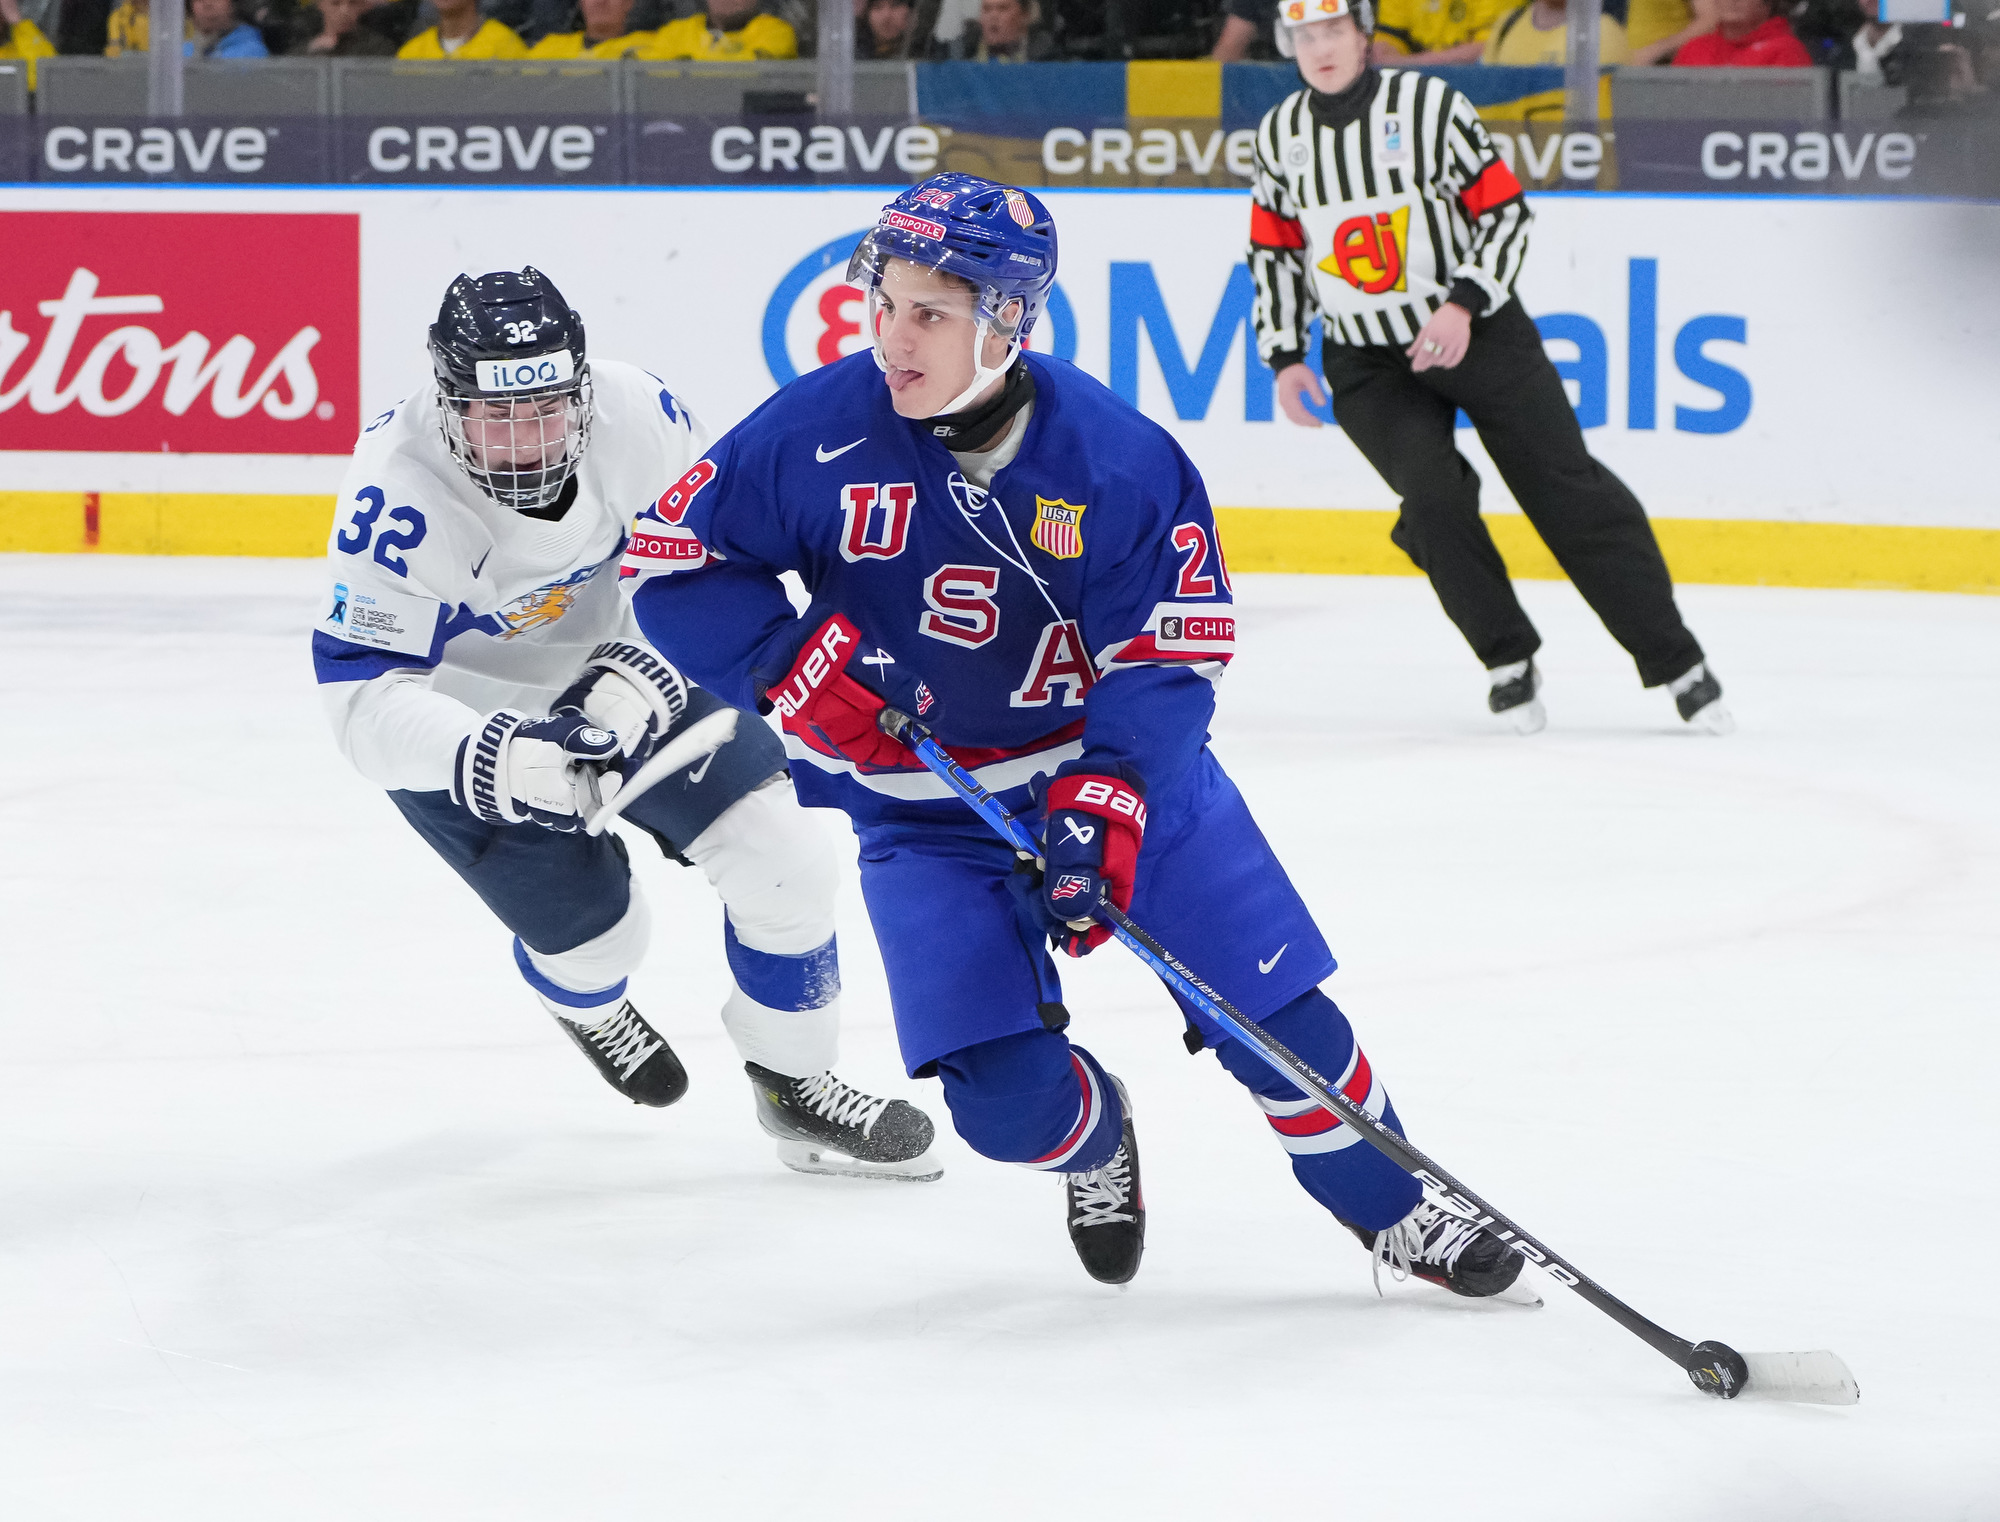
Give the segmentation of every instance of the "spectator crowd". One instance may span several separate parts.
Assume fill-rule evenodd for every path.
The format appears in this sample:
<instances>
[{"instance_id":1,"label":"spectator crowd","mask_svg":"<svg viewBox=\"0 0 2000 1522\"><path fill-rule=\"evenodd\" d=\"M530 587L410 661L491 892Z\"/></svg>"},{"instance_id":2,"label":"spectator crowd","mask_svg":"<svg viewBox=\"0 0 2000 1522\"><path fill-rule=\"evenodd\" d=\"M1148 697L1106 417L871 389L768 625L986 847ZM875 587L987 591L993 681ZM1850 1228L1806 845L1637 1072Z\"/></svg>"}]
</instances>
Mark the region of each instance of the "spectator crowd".
<instances>
[{"instance_id":1,"label":"spectator crowd","mask_svg":"<svg viewBox=\"0 0 2000 1522\"><path fill-rule=\"evenodd\" d=\"M816 0L185 0L184 50L189 57L236 59L283 55L457 59L628 57L651 60L787 59L814 55ZM1596 0L1602 6L1599 53L1601 63L1690 67L1831 67L1953 99L2000 100L2000 0L1975 0L1947 26L1882 24L1867 0ZM1068 59L1213 58L1227 62L1276 58L1272 35L1276 0L853 0L856 57L864 60L945 59L1001 63ZM1380 0L1372 60L1381 65L1561 65L1567 52L1567 6L1581 0ZM150 48L149 0L0 0L0 57L33 60L60 52L117 56Z\"/></svg>"}]
</instances>

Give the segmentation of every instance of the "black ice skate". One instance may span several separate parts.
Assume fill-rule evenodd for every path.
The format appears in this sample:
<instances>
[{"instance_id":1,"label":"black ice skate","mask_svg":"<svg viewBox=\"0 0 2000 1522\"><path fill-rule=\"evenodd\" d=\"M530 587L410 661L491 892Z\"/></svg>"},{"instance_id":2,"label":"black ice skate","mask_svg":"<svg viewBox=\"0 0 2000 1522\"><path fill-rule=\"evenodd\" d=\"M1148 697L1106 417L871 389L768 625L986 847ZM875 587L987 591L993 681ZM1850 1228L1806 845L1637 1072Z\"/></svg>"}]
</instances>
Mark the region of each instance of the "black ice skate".
<instances>
[{"instance_id":1,"label":"black ice skate","mask_svg":"<svg viewBox=\"0 0 2000 1522\"><path fill-rule=\"evenodd\" d=\"M1394 1280L1414 1276L1468 1298L1502 1298L1509 1303L1538 1306L1543 1302L1531 1285L1517 1283L1524 1259L1493 1233L1442 1210L1422 1199L1406 1218L1380 1233L1342 1222L1375 1256L1373 1275L1380 1294L1379 1272L1386 1263Z\"/></svg>"},{"instance_id":2,"label":"black ice skate","mask_svg":"<svg viewBox=\"0 0 2000 1522\"><path fill-rule=\"evenodd\" d=\"M621 1000L615 1012L594 1025L582 1024L564 1014L556 1014L557 1022L613 1088L635 1103L656 1107L670 1106L688 1091L688 1074L665 1040L651 1028L630 1002Z\"/></svg>"},{"instance_id":3,"label":"black ice skate","mask_svg":"<svg viewBox=\"0 0 2000 1522\"><path fill-rule=\"evenodd\" d=\"M874 1097L851 1088L829 1071L807 1078L793 1078L748 1062L744 1065L752 1083L759 1124L776 1140L779 1158L786 1166L803 1173L932 1182L943 1170L927 1153L934 1136L933 1123L923 1111L905 1101Z\"/></svg>"},{"instance_id":4,"label":"black ice skate","mask_svg":"<svg viewBox=\"0 0 2000 1522\"><path fill-rule=\"evenodd\" d=\"M1530 734L1540 731L1546 724L1546 712L1538 696L1543 680L1533 661L1529 659L1489 669L1489 710L1507 721L1518 734Z\"/></svg>"},{"instance_id":5,"label":"black ice skate","mask_svg":"<svg viewBox=\"0 0 2000 1522\"><path fill-rule=\"evenodd\" d=\"M1667 685L1682 719L1695 728L1711 734L1726 735L1735 729L1733 717L1722 700L1722 689L1719 681L1703 661Z\"/></svg>"},{"instance_id":6,"label":"black ice skate","mask_svg":"<svg viewBox=\"0 0 2000 1522\"><path fill-rule=\"evenodd\" d=\"M1144 1250L1145 1216L1131 1107L1123 1082L1112 1077L1124 1114L1121 1144L1108 1162L1093 1171L1064 1175L1069 1235L1085 1270L1099 1282L1122 1285L1136 1277Z\"/></svg>"}]
</instances>

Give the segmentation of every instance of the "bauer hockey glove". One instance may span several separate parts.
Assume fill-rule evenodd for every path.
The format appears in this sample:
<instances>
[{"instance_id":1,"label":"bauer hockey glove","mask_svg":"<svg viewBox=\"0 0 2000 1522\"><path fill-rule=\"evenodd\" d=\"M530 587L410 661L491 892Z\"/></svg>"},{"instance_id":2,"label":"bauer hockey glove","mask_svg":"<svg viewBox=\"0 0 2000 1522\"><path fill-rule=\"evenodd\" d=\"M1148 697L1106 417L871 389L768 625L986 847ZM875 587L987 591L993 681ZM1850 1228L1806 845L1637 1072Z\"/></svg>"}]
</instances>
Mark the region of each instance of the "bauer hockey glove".
<instances>
[{"instance_id":1,"label":"bauer hockey glove","mask_svg":"<svg viewBox=\"0 0 2000 1522\"><path fill-rule=\"evenodd\" d=\"M1045 822L1040 882L1029 906L1058 948L1071 957L1084 956L1110 938L1110 928L1090 917L1098 904L1107 899L1122 911L1130 909L1138 856L1143 840L1147 811L1138 785L1121 777L1087 773L1059 775L1049 784L1042 804Z\"/></svg>"},{"instance_id":2,"label":"bauer hockey glove","mask_svg":"<svg viewBox=\"0 0 2000 1522\"><path fill-rule=\"evenodd\" d=\"M515 710L501 709L484 719L479 729L459 743L451 792L454 800L487 824L514 824L531 821L558 832L575 832L585 821L585 809L596 802L596 769L590 764L610 761L619 755L619 738L575 713L531 719Z\"/></svg>"},{"instance_id":3,"label":"bauer hockey glove","mask_svg":"<svg viewBox=\"0 0 2000 1522\"><path fill-rule=\"evenodd\" d=\"M634 770L656 751L688 710L688 685L679 672L653 649L627 641L608 641L595 647L580 674L556 700L552 714L580 714L594 726L616 734L621 755Z\"/></svg>"},{"instance_id":4,"label":"bauer hockey glove","mask_svg":"<svg viewBox=\"0 0 2000 1522\"><path fill-rule=\"evenodd\" d=\"M915 759L899 741L880 731L878 719L889 702L919 717L935 717L939 706L931 690L883 649L866 640L845 616L834 612L808 638L788 672L764 694L780 715L783 728L817 749L829 749L864 767L907 769ZM875 682L889 690L887 699L848 671L857 655Z\"/></svg>"}]
</instances>

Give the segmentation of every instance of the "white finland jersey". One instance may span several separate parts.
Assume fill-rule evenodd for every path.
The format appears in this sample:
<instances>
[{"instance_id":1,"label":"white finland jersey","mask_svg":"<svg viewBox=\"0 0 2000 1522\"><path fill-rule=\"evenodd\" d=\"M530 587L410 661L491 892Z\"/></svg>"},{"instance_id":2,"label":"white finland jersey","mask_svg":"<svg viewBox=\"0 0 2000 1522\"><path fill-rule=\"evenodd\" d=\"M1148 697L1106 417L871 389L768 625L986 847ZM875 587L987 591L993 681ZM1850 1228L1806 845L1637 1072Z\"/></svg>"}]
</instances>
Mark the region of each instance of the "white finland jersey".
<instances>
[{"instance_id":1,"label":"white finland jersey","mask_svg":"<svg viewBox=\"0 0 2000 1522\"><path fill-rule=\"evenodd\" d=\"M1506 303L1525 254L1530 213L1520 185L1498 154L1470 102L1443 80L1408 70L1382 69L1370 105L1356 118L1334 128L1315 117L1310 90L1297 91L1266 113L1257 130L1249 261L1257 289L1254 317L1262 358L1280 368L1303 357L1314 310L1322 314L1328 343L1407 345L1454 289L1477 317Z\"/></svg>"},{"instance_id":2,"label":"white finland jersey","mask_svg":"<svg viewBox=\"0 0 2000 1522\"><path fill-rule=\"evenodd\" d=\"M367 425L342 485L328 546L330 584L312 645L322 696L342 751L363 774L384 788L428 791L448 788L458 745L489 712L504 706L539 715L571 683L594 645L614 637L644 644L618 586L618 567L630 521L698 460L706 443L693 418L660 380L634 365L597 360L590 365L595 412L574 499L559 521L544 521L495 504L455 463L442 437L436 389L427 387Z\"/></svg>"}]
</instances>

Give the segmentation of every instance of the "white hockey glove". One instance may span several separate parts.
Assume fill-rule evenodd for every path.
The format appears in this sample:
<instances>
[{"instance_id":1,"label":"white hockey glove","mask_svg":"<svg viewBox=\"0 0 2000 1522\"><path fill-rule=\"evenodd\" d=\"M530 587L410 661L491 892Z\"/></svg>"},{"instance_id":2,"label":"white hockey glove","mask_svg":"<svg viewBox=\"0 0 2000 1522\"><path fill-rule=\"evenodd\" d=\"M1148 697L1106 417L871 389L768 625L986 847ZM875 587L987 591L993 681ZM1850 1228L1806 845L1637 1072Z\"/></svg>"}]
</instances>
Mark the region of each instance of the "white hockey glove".
<instances>
[{"instance_id":1,"label":"white hockey glove","mask_svg":"<svg viewBox=\"0 0 2000 1522\"><path fill-rule=\"evenodd\" d=\"M594 648L582 672L556 701L553 712L580 714L592 724L615 734L622 757L644 761L687 711L688 685L678 671L660 655L643 645L611 640Z\"/></svg>"},{"instance_id":2,"label":"white hockey glove","mask_svg":"<svg viewBox=\"0 0 2000 1522\"><path fill-rule=\"evenodd\" d=\"M452 788L453 799L487 824L516 824L530 821L560 832L576 832L597 805L597 764L618 756L618 737L574 713L532 719L509 708L488 715L479 730L459 743Z\"/></svg>"}]
</instances>

